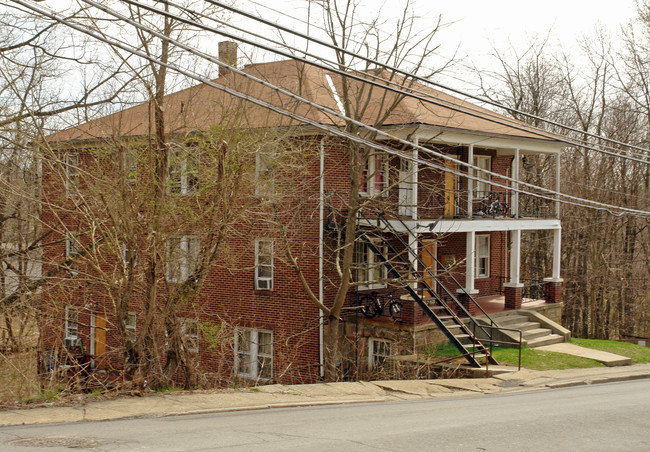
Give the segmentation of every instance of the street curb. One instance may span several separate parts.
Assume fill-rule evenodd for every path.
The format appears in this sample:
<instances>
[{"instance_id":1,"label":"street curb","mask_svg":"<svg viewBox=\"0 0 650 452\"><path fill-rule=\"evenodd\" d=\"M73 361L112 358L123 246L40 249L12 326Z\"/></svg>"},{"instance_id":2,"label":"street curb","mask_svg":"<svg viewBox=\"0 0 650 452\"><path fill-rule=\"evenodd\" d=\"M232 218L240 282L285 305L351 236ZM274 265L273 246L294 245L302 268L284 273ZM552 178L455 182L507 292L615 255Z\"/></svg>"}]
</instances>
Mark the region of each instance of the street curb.
<instances>
[{"instance_id":1,"label":"street curb","mask_svg":"<svg viewBox=\"0 0 650 452\"><path fill-rule=\"evenodd\" d=\"M565 382L555 383L550 383L544 386L552 389L557 388L571 387L578 386L594 384L598 384L618 382L635 380L646 379L650 378L650 373L646 374L632 375L623 376L603 377L597 377L592 379L580 380L574 380Z\"/></svg>"},{"instance_id":2,"label":"street curb","mask_svg":"<svg viewBox=\"0 0 650 452\"><path fill-rule=\"evenodd\" d=\"M345 400L323 401L291 402L272 404L243 407L211 408L199 410L185 411L158 413L159 417L165 417L189 415L195 415L215 413L220 413L240 411L253 411L278 408L305 407L314 406L340 405L364 403L374 403L390 401L390 399L384 398L382 399L363 399ZM147 417L150 415L144 414L134 417Z\"/></svg>"}]
</instances>

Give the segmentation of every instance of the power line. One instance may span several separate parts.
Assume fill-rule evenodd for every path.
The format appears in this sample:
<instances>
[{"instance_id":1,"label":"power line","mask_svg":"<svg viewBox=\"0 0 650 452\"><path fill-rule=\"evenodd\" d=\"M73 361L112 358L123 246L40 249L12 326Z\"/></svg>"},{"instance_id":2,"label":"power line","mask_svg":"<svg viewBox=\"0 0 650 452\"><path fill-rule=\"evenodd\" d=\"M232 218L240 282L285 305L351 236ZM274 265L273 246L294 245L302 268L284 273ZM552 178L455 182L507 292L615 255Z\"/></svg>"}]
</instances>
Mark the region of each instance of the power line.
<instances>
[{"instance_id":1,"label":"power line","mask_svg":"<svg viewBox=\"0 0 650 452\"><path fill-rule=\"evenodd\" d=\"M484 109L480 111L468 106L461 106L456 103L436 97L429 93L425 93L412 87L404 90L404 86L393 81L382 78L373 74L364 73L364 77L360 77L355 74L343 71L337 68L320 64L281 50L275 49L263 44L253 42L246 38L195 22L183 18L167 11L163 11L131 0L121 0L124 2L164 16L169 17L204 30L219 34L225 37L249 44L291 59L299 61L350 78L366 83L429 103L440 106L498 124L524 131L571 145L589 149L616 157L634 161L638 163L649 164L649 160L642 160L629 156L607 151L590 146L582 142L576 141L520 123L514 119L510 119ZM167 3L185 11L189 11L197 17L204 17L214 20L200 13L186 8L168 1ZM283 45L286 47L309 56L313 55L294 47ZM321 61L327 61L335 65L338 64L322 58L313 56ZM409 77L424 81L428 80L415 76ZM277 44L277 42L264 38L264 39ZM231 26L221 21L216 22ZM384 65L387 69L393 67ZM402 74L409 74L401 70Z\"/></svg>"},{"instance_id":2,"label":"power line","mask_svg":"<svg viewBox=\"0 0 650 452\"><path fill-rule=\"evenodd\" d=\"M555 200L554 195L577 201L557 200L564 203L610 211L645 216L650 214L647 212L610 205L565 194L524 182L514 180L503 175L487 171L470 164L430 150L405 140L395 140L402 144L479 171L541 191L550 195L545 195L511 187L458 171L451 171L443 166L432 162L416 159L410 155L360 137L335 127L326 126L308 118L304 117L222 85L170 63L166 63L127 44L104 36L95 31L62 18L55 13L28 4L21 0L13 1L101 41L163 66L232 95L314 127L372 148L437 169L474 180L484 181L507 190L528 194L544 199ZM329 114L340 118L384 137L397 139L393 136L320 105L244 72L168 37L106 7L89 0L83 0L97 8L171 43L181 48L283 94L305 103Z\"/></svg>"},{"instance_id":3,"label":"power line","mask_svg":"<svg viewBox=\"0 0 650 452\"><path fill-rule=\"evenodd\" d=\"M568 126L530 113L506 106L495 101L468 93L463 91L407 72L387 64L334 45L272 22L216 0L203 0L248 18L265 24L326 47L366 61L380 66L405 76L410 77L422 82L436 86L440 88L493 106L537 120L574 132L594 138L639 151L643 153L650 153L650 150L608 138ZM255 1L249 0L258 5L277 12L277 11L265 5L262 5ZM305 23L305 21L292 16L288 16L300 22ZM309 24L325 31L325 29L313 24ZM571 141L567 141L567 144L578 145ZM593 147L593 150L600 152L603 151ZM643 160L642 163L648 163ZM578 146L589 147L583 145Z\"/></svg>"}]
</instances>

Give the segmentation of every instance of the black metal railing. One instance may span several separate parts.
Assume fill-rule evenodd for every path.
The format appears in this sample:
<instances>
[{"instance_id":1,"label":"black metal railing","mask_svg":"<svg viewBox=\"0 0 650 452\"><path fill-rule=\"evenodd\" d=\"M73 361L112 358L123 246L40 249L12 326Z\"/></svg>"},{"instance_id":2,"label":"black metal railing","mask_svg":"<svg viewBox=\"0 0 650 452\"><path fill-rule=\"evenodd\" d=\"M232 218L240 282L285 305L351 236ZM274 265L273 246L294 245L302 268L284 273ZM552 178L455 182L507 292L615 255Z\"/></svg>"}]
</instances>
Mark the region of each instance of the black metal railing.
<instances>
[{"instance_id":1,"label":"black metal railing","mask_svg":"<svg viewBox=\"0 0 650 452\"><path fill-rule=\"evenodd\" d=\"M527 278L521 278L520 281L523 285L522 292L522 298L526 299L537 300L541 300L545 299L545 283L543 280ZM504 294L503 284L508 282L510 278L503 276L497 276L500 280L499 289L499 293Z\"/></svg>"}]
</instances>

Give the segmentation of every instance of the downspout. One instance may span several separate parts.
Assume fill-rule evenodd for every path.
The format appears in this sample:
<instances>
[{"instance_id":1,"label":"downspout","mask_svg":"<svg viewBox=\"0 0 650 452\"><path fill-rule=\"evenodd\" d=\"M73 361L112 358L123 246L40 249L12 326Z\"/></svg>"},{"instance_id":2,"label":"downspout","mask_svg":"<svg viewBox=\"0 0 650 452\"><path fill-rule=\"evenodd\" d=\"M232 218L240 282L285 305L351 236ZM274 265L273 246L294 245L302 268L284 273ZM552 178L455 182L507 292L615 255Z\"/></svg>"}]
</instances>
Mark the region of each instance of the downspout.
<instances>
[{"instance_id":1,"label":"downspout","mask_svg":"<svg viewBox=\"0 0 650 452\"><path fill-rule=\"evenodd\" d=\"M324 229L324 201L325 196L324 185L324 174L325 156L324 145L325 137L322 137L320 143L320 186L319 201L320 205L319 212L319 296L320 304L324 304ZM322 309L319 309L319 353L320 375L322 379L324 376L324 314Z\"/></svg>"}]
</instances>

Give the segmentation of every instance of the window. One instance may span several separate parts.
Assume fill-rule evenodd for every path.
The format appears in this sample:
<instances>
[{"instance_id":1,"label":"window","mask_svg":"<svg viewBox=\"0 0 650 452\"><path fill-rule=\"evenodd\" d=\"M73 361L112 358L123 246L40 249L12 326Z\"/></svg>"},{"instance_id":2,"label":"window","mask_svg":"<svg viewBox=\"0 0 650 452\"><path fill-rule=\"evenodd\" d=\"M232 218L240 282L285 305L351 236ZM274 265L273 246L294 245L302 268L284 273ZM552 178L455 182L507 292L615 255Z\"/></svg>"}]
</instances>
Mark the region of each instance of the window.
<instances>
[{"instance_id":1,"label":"window","mask_svg":"<svg viewBox=\"0 0 650 452\"><path fill-rule=\"evenodd\" d=\"M168 246L167 279L171 282L182 282L188 279L195 269L199 255L199 241L197 237L193 236L177 236L169 239Z\"/></svg>"},{"instance_id":2,"label":"window","mask_svg":"<svg viewBox=\"0 0 650 452\"><path fill-rule=\"evenodd\" d=\"M489 233L484 235L476 235L475 254L476 254L475 265L475 278L485 278L489 277L490 267L490 237Z\"/></svg>"},{"instance_id":3,"label":"window","mask_svg":"<svg viewBox=\"0 0 650 452\"><path fill-rule=\"evenodd\" d=\"M66 261L68 261L68 267L71 273L75 275L78 271L78 264L75 260L79 257L79 249L78 238L67 232L66 237Z\"/></svg>"},{"instance_id":4,"label":"window","mask_svg":"<svg viewBox=\"0 0 650 452\"><path fill-rule=\"evenodd\" d=\"M78 345L78 331L79 327L78 320L78 308L74 306L66 306L65 311L65 346L67 347L74 346Z\"/></svg>"},{"instance_id":5,"label":"window","mask_svg":"<svg viewBox=\"0 0 650 452\"><path fill-rule=\"evenodd\" d=\"M260 290L273 290L273 241L269 239L257 239L255 242L255 289Z\"/></svg>"},{"instance_id":6,"label":"window","mask_svg":"<svg viewBox=\"0 0 650 452\"><path fill-rule=\"evenodd\" d=\"M359 284L359 289L364 290L386 287L387 272L386 267L372 250L364 243L359 243L357 249L357 281ZM378 239L372 239L373 245L381 252L383 256L387 256L387 246Z\"/></svg>"},{"instance_id":7,"label":"window","mask_svg":"<svg viewBox=\"0 0 650 452\"><path fill-rule=\"evenodd\" d=\"M193 319L188 319L180 319L181 325L181 330L183 342L183 346L190 352L198 352L199 348L199 326L197 321Z\"/></svg>"},{"instance_id":8,"label":"window","mask_svg":"<svg viewBox=\"0 0 650 452\"><path fill-rule=\"evenodd\" d=\"M75 196L78 194L79 174L79 157L77 153L66 154L66 166L65 164L66 172L66 196Z\"/></svg>"},{"instance_id":9,"label":"window","mask_svg":"<svg viewBox=\"0 0 650 452\"><path fill-rule=\"evenodd\" d=\"M124 152L124 168L126 180L129 182L136 182L137 178L138 162L138 154L137 149L131 148L127 148Z\"/></svg>"},{"instance_id":10,"label":"window","mask_svg":"<svg viewBox=\"0 0 650 452\"><path fill-rule=\"evenodd\" d=\"M170 193L174 194L185 195L196 193L199 188L199 177L198 173L199 165L198 150L190 147L177 145L173 145L170 152L169 163Z\"/></svg>"},{"instance_id":11,"label":"window","mask_svg":"<svg viewBox=\"0 0 650 452\"><path fill-rule=\"evenodd\" d=\"M361 175L359 193L366 196L375 196L380 194L387 195L385 191L388 186L388 158L384 155L380 153L371 153L369 156ZM361 151L360 158L363 158L363 151Z\"/></svg>"},{"instance_id":12,"label":"window","mask_svg":"<svg viewBox=\"0 0 650 452\"><path fill-rule=\"evenodd\" d=\"M378 370L382 368L384 364L387 359L391 354L391 345L390 341L379 339L373 338L369 338L368 347L369 369L372 370Z\"/></svg>"},{"instance_id":13,"label":"window","mask_svg":"<svg viewBox=\"0 0 650 452\"><path fill-rule=\"evenodd\" d=\"M125 326L127 338L132 342L136 341L136 312L128 312L127 316L125 320Z\"/></svg>"},{"instance_id":14,"label":"window","mask_svg":"<svg viewBox=\"0 0 650 452\"><path fill-rule=\"evenodd\" d=\"M122 254L124 266L127 267L132 263L135 265L136 259L136 249L132 247L130 248L127 244L123 244L122 247Z\"/></svg>"},{"instance_id":15,"label":"window","mask_svg":"<svg viewBox=\"0 0 650 452\"><path fill-rule=\"evenodd\" d=\"M259 150L256 154L256 179L255 194L259 196L268 197L274 195L274 164L275 154L273 150L267 147Z\"/></svg>"},{"instance_id":16,"label":"window","mask_svg":"<svg viewBox=\"0 0 650 452\"><path fill-rule=\"evenodd\" d=\"M236 331L235 340L235 370L237 375L248 378L264 380L270 380L273 375L273 333L269 331L241 328Z\"/></svg>"},{"instance_id":17,"label":"window","mask_svg":"<svg viewBox=\"0 0 650 452\"><path fill-rule=\"evenodd\" d=\"M475 176L484 180L474 181L474 197L478 199L488 197L490 190L490 182L489 184L490 176L485 171L491 171L491 157L489 156L475 155L473 161L474 166L480 167L480 170L475 170Z\"/></svg>"}]
</instances>

